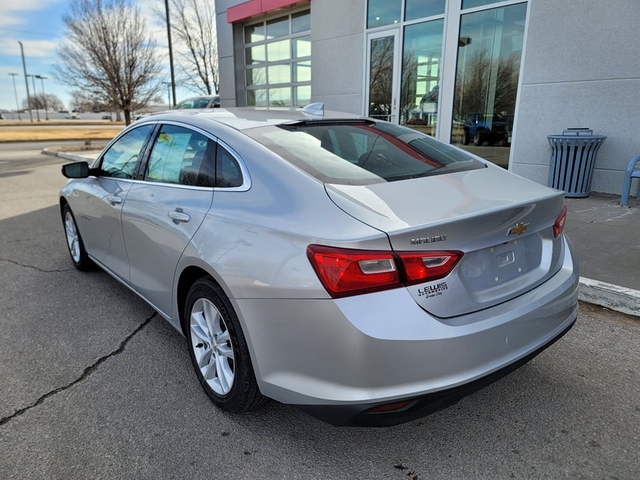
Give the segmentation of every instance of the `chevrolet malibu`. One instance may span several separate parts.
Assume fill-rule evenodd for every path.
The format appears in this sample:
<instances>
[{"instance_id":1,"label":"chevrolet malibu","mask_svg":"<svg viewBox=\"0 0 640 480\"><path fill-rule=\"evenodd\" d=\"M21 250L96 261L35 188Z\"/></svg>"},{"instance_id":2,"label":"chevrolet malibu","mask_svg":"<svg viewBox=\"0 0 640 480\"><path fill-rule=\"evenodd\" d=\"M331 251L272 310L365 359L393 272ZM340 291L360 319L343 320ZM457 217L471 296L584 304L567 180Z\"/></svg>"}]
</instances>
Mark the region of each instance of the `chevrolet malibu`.
<instances>
[{"instance_id":1,"label":"chevrolet malibu","mask_svg":"<svg viewBox=\"0 0 640 480\"><path fill-rule=\"evenodd\" d=\"M578 272L571 245L563 232L566 215L562 192L531 182L461 150L413 130L368 118L325 112L321 104L300 110L246 109L170 112L148 117L128 127L108 145L91 166L82 161L62 166L69 180L60 193L60 209L71 260L80 271L98 266L145 300L186 338L192 364L204 391L219 408L239 414L271 398L298 408L335 425L393 425L439 410L520 367L567 332L576 320Z\"/></svg>"}]
</instances>

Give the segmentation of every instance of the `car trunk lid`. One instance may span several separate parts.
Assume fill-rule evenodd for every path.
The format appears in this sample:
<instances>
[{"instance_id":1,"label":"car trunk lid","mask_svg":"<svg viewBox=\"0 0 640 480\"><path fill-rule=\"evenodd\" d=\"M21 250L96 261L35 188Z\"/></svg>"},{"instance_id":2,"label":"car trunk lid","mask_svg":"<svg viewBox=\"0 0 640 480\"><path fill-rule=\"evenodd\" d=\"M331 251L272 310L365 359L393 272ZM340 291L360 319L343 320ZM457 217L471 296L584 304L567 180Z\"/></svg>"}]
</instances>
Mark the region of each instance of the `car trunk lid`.
<instances>
[{"instance_id":1,"label":"car trunk lid","mask_svg":"<svg viewBox=\"0 0 640 480\"><path fill-rule=\"evenodd\" d=\"M458 316L493 306L527 292L555 274L560 267L562 241L553 236L553 225L562 208L563 200L562 192L555 191L493 166L488 168L415 179L369 185L326 185L327 193L337 206L357 219L387 234L392 248L396 252L462 251L464 256L448 276L438 280L407 287L415 301L425 310L438 317Z\"/></svg>"}]
</instances>

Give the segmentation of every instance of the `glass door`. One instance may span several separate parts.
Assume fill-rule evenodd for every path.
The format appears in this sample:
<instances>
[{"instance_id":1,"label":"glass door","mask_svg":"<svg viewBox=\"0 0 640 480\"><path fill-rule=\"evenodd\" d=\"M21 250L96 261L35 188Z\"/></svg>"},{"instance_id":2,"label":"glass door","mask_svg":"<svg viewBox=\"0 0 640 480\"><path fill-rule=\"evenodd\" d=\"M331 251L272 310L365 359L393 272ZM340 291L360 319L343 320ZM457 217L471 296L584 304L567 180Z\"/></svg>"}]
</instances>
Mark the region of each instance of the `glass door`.
<instances>
[{"instance_id":1,"label":"glass door","mask_svg":"<svg viewBox=\"0 0 640 480\"><path fill-rule=\"evenodd\" d=\"M398 122L398 112L399 108L397 95L398 89L399 65L398 66L399 34L398 30L378 32L367 35L367 64L366 113L369 117L375 118L396 123Z\"/></svg>"}]
</instances>

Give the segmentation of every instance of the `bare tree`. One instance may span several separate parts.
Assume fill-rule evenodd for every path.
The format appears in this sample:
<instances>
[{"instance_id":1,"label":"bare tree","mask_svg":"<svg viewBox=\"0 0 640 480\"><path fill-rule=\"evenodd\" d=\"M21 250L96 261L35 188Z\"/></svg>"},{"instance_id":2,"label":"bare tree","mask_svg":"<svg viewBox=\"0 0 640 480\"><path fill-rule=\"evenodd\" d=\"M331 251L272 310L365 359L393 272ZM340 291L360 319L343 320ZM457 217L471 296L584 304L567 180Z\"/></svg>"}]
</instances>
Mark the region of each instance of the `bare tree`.
<instances>
[{"instance_id":1,"label":"bare tree","mask_svg":"<svg viewBox=\"0 0 640 480\"><path fill-rule=\"evenodd\" d=\"M170 23L178 73L177 83L195 92L211 95L217 93L219 85L215 6L213 0L170 0ZM156 7L155 11L158 21L164 23L166 19L164 10Z\"/></svg>"},{"instance_id":2,"label":"bare tree","mask_svg":"<svg viewBox=\"0 0 640 480\"><path fill-rule=\"evenodd\" d=\"M493 112L510 115L514 114L520 63L520 58L518 54L492 59L487 50L480 50L471 56L464 65L459 63L456 85L456 92L454 104L454 111L459 118L463 118L467 113L482 113Z\"/></svg>"},{"instance_id":3,"label":"bare tree","mask_svg":"<svg viewBox=\"0 0 640 480\"><path fill-rule=\"evenodd\" d=\"M371 44L370 78L369 87L369 104L368 115L374 118L380 118L385 120L389 120L392 110L393 57L393 38L388 37L373 40Z\"/></svg>"},{"instance_id":4,"label":"bare tree","mask_svg":"<svg viewBox=\"0 0 640 480\"><path fill-rule=\"evenodd\" d=\"M59 97L54 94L36 94L29 97L31 102L30 106L27 99L22 100L22 105L23 109L38 109L38 110L47 108L51 110L60 110L64 109L64 105L62 101Z\"/></svg>"},{"instance_id":5,"label":"bare tree","mask_svg":"<svg viewBox=\"0 0 640 480\"><path fill-rule=\"evenodd\" d=\"M70 105L71 109L82 112L99 111L112 109L108 99L106 97L87 91L74 90L71 94L71 98Z\"/></svg>"},{"instance_id":6,"label":"bare tree","mask_svg":"<svg viewBox=\"0 0 640 480\"><path fill-rule=\"evenodd\" d=\"M160 86L160 64L155 52L155 44L147 34L147 29L139 10L131 5L131 0L70 0L70 13L63 17L68 41L58 50L59 62L54 68L56 79L81 91L89 93L124 112L125 122L128 126L131 121L131 113L145 107L158 93Z\"/></svg>"}]
</instances>

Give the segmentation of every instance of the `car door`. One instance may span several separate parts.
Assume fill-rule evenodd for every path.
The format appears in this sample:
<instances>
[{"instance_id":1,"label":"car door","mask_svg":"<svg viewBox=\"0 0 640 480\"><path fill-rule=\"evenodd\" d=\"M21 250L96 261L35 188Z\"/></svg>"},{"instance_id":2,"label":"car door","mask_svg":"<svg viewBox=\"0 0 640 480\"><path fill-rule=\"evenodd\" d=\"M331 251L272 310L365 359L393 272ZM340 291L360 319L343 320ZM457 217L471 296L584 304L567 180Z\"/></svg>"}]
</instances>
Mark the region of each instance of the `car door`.
<instances>
[{"instance_id":1,"label":"car door","mask_svg":"<svg viewBox=\"0 0 640 480\"><path fill-rule=\"evenodd\" d=\"M72 193L78 197L74 204L74 208L87 251L97 262L126 282L129 280L129 265L122 232L121 215L124 202L133 184L140 158L154 125L144 125L128 131L109 146L94 165L99 173L85 182L82 190Z\"/></svg>"},{"instance_id":2,"label":"car door","mask_svg":"<svg viewBox=\"0 0 640 480\"><path fill-rule=\"evenodd\" d=\"M198 229L212 204L216 142L202 133L186 127L172 124L165 124L160 127L151 147L151 152L145 166L141 181L132 186L128 193L122 216L124 238L130 264L132 286L161 312L172 316L171 293L176 266L184 250Z\"/></svg>"}]
</instances>

